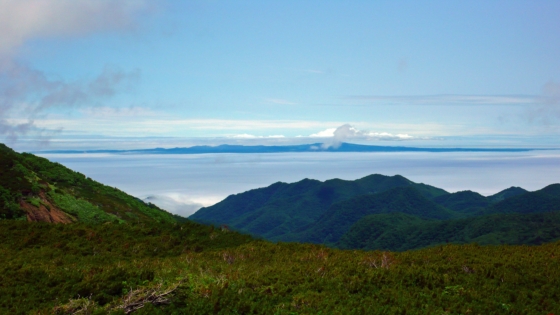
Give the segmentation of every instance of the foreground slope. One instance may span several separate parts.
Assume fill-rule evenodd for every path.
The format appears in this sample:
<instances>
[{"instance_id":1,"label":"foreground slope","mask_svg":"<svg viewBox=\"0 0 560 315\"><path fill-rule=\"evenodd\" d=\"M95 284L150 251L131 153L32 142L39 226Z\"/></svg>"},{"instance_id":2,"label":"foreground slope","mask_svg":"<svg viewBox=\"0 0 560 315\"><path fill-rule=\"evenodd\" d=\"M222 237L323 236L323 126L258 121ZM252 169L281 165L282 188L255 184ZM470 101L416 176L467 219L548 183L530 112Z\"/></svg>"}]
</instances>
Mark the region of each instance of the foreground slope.
<instances>
[{"instance_id":1,"label":"foreground slope","mask_svg":"<svg viewBox=\"0 0 560 315\"><path fill-rule=\"evenodd\" d=\"M179 218L151 204L147 204L117 189L99 183L77 172L71 170L57 163L50 162L46 159L26 153L20 154L0 143L0 219L9 219L60 223L83 222L92 223L115 222L176 222Z\"/></svg>"},{"instance_id":2,"label":"foreground slope","mask_svg":"<svg viewBox=\"0 0 560 315\"><path fill-rule=\"evenodd\" d=\"M233 232L190 224L92 225L77 224L61 225L3 220L0 224L0 254L3 259L0 265L0 313L5 314L136 314L318 314L483 314L557 314L560 310L560 242L537 246L507 246L447 245L422 250L397 253L385 252L343 251L316 245L277 243L251 240Z\"/></svg>"},{"instance_id":3,"label":"foreground slope","mask_svg":"<svg viewBox=\"0 0 560 315\"><path fill-rule=\"evenodd\" d=\"M282 240L316 222L334 203L361 195L379 193L397 187L403 187L414 186L423 196L432 197L448 194L444 190L427 185L415 183L401 176L386 176L375 174L353 181L334 179L323 182L307 179L292 184L282 183L276 183L265 188L256 189L230 196L215 205L201 209L188 218L196 221L218 225L226 224L233 228L251 233L272 240Z\"/></svg>"}]
</instances>

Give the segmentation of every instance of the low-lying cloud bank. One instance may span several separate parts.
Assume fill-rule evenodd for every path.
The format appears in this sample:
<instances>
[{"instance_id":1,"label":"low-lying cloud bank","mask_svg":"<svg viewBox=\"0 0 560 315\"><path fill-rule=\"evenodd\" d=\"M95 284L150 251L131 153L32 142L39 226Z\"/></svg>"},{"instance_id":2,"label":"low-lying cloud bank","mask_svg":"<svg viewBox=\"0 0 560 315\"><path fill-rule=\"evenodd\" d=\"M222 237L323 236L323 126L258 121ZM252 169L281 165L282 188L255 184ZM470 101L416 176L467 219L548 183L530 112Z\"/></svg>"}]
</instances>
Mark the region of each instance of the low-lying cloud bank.
<instances>
[{"instance_id":1,"label":"low-lying cloud bank","mask_svg":"<svg viewBox=\"0 0 560 315\"><path fill-rule=\"evenodd\" d=\"M202 203L198 203L178 196L156 195L150 195L143 199L144 203L145 202L154 204L161 208L170 212L186 218L204 206Z\"/></svg>"}]
</instances>

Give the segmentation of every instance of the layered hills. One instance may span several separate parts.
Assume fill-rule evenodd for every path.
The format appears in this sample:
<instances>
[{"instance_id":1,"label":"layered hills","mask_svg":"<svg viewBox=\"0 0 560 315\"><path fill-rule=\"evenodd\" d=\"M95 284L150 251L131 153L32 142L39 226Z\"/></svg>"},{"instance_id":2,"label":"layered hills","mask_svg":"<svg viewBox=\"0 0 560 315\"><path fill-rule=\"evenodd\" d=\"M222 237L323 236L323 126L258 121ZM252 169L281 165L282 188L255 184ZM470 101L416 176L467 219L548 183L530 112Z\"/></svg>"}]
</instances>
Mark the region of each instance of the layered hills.
<instances>
[{"instance_id":1,"label":"layered hills","mask_svg":"<svg viewBox=\"0 0 560 315\"><path fill-rule=\"evenodd\" d=\"M276 183L268 187L230 196L216 205L201 209L189 218L196 221L214 224L226 224L236 229L274 241L289 241L314 243L349 249L367 249L406 250L446 243L517 244L538 244L560 239L560 219L560 184L553 184L533 193L518 187L511 187L491 196L486 197L472 191L449 193L442 189L421 183L415 183L399 175L387 176L376 174L353 181L334 179L323 182L306 179L292 184Z\"/></svg>"},{"instance_id":2,"label":"layered hills","mask_svg":"<svg viewBox=\"0 0 560 315\"><path fill-rule=\"evenodd\" d=\"M104 185L93 180L80 173L71 170L58 163L51 162L46 159L27 153L18 153L0 143L0 219L7 219L62 223L82 222L91 223L117 222L121 223L160 222L172 223L182 219L167 212L152 204L148 204L115 188Z\"/></svg>"}]
</instances>

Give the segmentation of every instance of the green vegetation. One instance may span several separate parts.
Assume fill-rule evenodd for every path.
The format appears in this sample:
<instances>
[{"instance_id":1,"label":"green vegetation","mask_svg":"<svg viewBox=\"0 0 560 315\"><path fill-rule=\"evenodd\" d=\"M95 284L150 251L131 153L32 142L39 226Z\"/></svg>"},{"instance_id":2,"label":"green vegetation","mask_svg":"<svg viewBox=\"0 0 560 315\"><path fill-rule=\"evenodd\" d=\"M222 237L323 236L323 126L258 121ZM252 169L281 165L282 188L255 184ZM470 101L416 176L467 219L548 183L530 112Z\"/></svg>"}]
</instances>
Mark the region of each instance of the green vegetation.
<instances>
[{"instance_id":1,"label":"green vegetation","mask_svg":"<svg viewBox=\"0 0 560 315\"><path fill-rule=\"evenodd\" d=\"M4 220L0 225L0 252L3 262L0 266L0 314L66 314L80 312L87 314L122 314L136 303L145 305L133 314L537 314L557 314L560 310L560 242L537 246L505 246L445 245L422 250L397 253L375 251L369 252L331 249L323 246L259 241L230 231L194 224L87 225L81 224L57 225Z\"/></svg>"},{"instance_id":2,"label":"green vegetation","mask_svg":"<svg viewBox=\"0 0 560 315\"><path fill-rule=\"evenodd\" d=\"M60 222L69 222L76 221L88 223L117 222L127 222L136 223L152 221L174 223L181 219L151 204L147 204L117 189L103 185L88 178L82 174L71 170L61 165L27 153L19 154L0 143L0 219L25 219L27 215L37 221Z\"/></svg>"}]
</instances>

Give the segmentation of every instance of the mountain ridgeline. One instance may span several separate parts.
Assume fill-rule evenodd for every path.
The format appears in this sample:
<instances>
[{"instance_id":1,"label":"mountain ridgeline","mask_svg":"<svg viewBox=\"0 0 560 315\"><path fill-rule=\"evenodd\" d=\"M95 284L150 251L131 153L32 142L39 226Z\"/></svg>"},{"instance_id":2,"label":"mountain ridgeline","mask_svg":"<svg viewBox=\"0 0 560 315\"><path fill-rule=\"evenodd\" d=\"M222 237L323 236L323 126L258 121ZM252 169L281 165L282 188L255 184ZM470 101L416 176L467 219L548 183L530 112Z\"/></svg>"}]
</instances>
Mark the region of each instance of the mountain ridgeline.
<instances>
[{"instance_id":1,"label":"mountain ridgeline","mask_svg":"<svg viewBox=\"0 0 560 315\"><path fill-rule=\"evenodd\" d=\"M195 221L219 225L225 224L233 228L273 241L307 242L348 249L407 250L448 243L511 244L539 244L560 239L560 184L552 184L538 191L530 192L518 187L511 187L491 196L486 197L471 191L449 193L442 189L421 183L415 183L399 175L389 176L375 174L353 181L334 179L323 182L306 179L296 183L276 183L268 187L230 196L214 206L203 208L189 218Z\"/></svg>"},{"instance_id":2,"label":"mountain ridgeline","mask_svg":"<svg viewBox=\"0 0 560 315\"><path fill-rule=\"evenodd\" d=\"M82 174L71 170L58 163L51 162L46 159L27 153L18 153L0 143L0 219L7 219L61 223L83 222L92 224L109 222L122 223L144 223L148 222L165 223L173 223L184 219L167 212L152 204L148 204L117 189L101 184Z\"/></svg>"}]
</instances>

